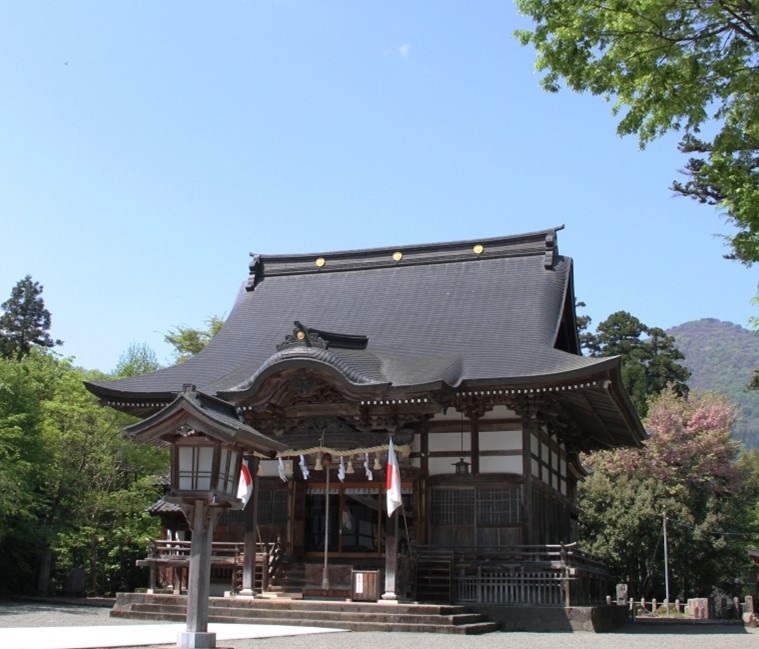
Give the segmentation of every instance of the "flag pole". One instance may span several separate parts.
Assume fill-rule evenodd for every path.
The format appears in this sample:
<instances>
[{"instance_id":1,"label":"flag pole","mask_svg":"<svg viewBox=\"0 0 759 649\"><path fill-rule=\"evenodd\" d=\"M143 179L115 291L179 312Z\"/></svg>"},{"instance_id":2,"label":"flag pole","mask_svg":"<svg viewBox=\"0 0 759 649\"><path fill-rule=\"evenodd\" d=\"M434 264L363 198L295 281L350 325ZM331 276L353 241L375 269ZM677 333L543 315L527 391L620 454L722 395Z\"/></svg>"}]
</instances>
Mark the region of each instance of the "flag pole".
<instances>
[{"instance_id":1,"label":"flag pole","mask_svg":"<svg viewBox=\"0 0 759 649\"><path fill-rule=\"evenodd\" d=\"M396 586L397 556L397 532L398 526L395 512L402 504L400 477L400 473L394 449L392 436L390 436L388 448L388 455L386 473L386 505L388 518L386 526L385 553L385 593L381 596L384 601L397 601Z\"/></svg>"}]
</instances>

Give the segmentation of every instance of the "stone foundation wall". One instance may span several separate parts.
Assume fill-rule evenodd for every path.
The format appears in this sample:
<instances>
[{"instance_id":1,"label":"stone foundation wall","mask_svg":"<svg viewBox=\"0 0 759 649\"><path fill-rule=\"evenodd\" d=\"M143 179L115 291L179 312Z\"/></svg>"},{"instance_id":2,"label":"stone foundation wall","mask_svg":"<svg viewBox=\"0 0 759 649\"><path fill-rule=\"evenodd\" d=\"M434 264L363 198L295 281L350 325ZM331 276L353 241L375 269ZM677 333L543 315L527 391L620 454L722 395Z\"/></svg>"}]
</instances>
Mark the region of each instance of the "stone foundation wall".
<instances>
[{"instance_id":1,"label":"stone foundation wall","mask_svg":"<svg viewBox=\"0 0 759 649\"><path fill-rule=\"evenodd\" d=\"M582 632L601 633L616 630L628 622L628 615L625 607L617 606L572 607L499 606L468 604L470 609L484 614L504 631L557 632Z\"/></svg>"}]
</instances>

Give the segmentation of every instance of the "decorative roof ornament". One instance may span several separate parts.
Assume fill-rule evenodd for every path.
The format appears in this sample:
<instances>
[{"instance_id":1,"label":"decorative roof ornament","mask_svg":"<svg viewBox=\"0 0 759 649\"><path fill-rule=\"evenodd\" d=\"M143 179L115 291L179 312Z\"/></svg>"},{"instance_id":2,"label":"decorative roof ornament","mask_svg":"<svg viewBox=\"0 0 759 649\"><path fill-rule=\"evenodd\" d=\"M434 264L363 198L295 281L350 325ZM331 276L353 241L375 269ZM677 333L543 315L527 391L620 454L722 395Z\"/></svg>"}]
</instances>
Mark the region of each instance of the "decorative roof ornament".
<instances>
[{"instance_id":1,"label":"decorative roof ornament","mask_svg":"<svg viewBox=\"0 0 759 649\"><path fill-rule=\"evenodd\" d=\"M308 347L317 347L325 349L328 347L328 342L321 337L317 331L308 328L298 321L294 321L294 328L292 334L287 335L282 343L278 344L276 348L279 351L296 346L304 345Z\"/></svg>"},{"instance_id":2,"label":"decorative roof ornament","mask_svg":"<svg viewBox=\"0 0 759 649\"><path fill-rule=\"evenodd\" d=\"M277 351L282 351L289 348L302 345L325 349L333 348L346 349L366 349L368 342L368 337L360 335L344 334L325 331L308 327L298 321L294 321L294 328L292 334L287 335L284 341L276 347Z\"/></svg>"}]
</instances>

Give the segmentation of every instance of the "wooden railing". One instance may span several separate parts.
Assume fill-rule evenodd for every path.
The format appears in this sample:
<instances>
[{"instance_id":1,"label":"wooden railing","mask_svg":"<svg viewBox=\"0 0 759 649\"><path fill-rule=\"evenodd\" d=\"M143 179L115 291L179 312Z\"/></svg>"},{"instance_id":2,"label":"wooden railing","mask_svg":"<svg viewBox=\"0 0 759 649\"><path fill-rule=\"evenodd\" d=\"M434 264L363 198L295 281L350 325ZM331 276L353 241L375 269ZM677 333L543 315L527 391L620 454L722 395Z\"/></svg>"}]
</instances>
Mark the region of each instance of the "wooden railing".
<instances>
[{"instance_id":1,"label":"wooden railing","mask_svg":"<svg viewBox=\"0 0 759 649\"><path fill-rule=\"evenodd\" d=\"M458 546L443 549L452 553L454 559L453 596L454 601L488 604L519 605L570 606L600 604L605 601L608 585L608 574L603 564L597 559L580 551L574 543L566 545L514 546L492 548ZM421 557L426 551L443 550L440 546L417 548Z\"/></svg>"},{"instance_id":2,"label":"wooden railing","mask_svg":"<svg viewBox=\"0 0 759 649\"><path fill-rule=\"evenodd\" d=\"M137 560L136 565L149 568L149 587L153 592L156 588L157 572L160 568L172 573L172 585L175 593L181 590L183 572L189 568L191 541L173 541L153 539L151 543L151 551L149 556L141 560ZM234 592L238 589L238 575L242 570L244 562L244 544L232 542L213 542L211 550L211 568L229 568L230 586ZM256 563L261 575L261 590L265 589L275 567L270 563L273 554L278 556L277 543L256 543Z\"/></svg>"}]
</instances>

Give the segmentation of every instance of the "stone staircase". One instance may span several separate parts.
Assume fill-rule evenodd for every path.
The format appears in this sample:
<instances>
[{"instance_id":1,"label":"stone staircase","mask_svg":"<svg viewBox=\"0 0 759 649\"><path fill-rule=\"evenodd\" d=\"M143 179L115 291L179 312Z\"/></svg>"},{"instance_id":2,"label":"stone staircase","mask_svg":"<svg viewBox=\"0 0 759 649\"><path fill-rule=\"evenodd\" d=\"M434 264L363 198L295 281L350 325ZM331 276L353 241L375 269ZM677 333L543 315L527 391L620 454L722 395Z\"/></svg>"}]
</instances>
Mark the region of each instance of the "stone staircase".
<instances>
[{"instance_id":1,"label":"stone staircase","mask_svg":"<svg viewBox=\"0 0 759 649\"><path fill-rule=\"evenodd\" d=\"M477 613L472 613L464 606L412 604L363 603L344 601L327 601L311 600L210 598L209 622L308 626L356 631L417 632L459 634L479 634L496 631L498 626ZM186 596L119 593L111 617L149 620L183 622L186 618Z\"/></svg>"}]
</instances>

